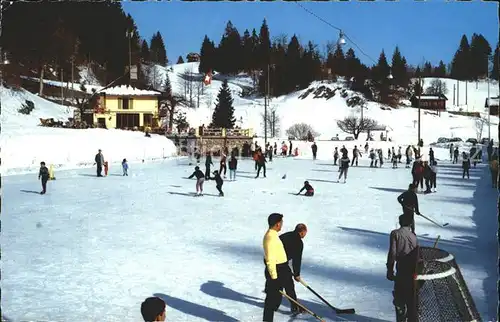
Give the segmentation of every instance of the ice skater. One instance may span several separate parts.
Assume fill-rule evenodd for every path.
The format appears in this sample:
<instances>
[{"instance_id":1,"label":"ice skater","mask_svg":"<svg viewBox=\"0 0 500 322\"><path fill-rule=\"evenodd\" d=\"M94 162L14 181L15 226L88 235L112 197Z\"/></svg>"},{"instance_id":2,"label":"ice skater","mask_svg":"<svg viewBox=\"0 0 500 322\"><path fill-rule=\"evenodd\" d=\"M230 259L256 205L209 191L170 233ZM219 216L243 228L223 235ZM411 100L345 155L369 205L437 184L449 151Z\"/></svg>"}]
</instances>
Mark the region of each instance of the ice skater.
<instances>
[{"instance_id":1,"label":"ice skater","mask_svg":"<svg viewBox=\"0 0 500 322\"><path fill-rule=\"evenodd\" d=\"M213 173L214 175L214 177L210 177L209 179L211 180L215 180L216 184L216 188L219 192L219 196L224 196L224 194L222 190L223 180L220 174L216 169Z\"/></svg>"},{"instance_id":2,"label":"ice skater","mask_svg":"<svg viewBox=\"0 0 500 322\"><path fill-rule=\"evenodd\" d=\"M45 194L46 192L47 182L50 178L50 175L49 170L46 166L45 162L41 161L40 166L38 178L40 180L41 178L42 190L40 193L41 194Z\"/></svg>"},{"instance_id":3,"label":"ice skater","mask_svg":"<svg viewBox=\"0 0 500 322\"><path fill-rule=\"evenodd\" d=\"M235 180L236 176L237 164L237 160L234 154L233 154L230 159L228 163L229 169L230 180L233 181Z\"/></svg>"},{"instance_id":4,"label":"ice skater","mask_svg":"<svg viewBox=\"0 0 500 322\"><path fill-rule=\"evenodd\" d=\"M197 167L196 165L195 170L188 178L189 179L196 177L197 181L196 182L196 193L198 196L202 196L203 194L203 184L205 180L205 176L198 166Z\"/></svg>"},{"instance_id":5,"label":"ice skater","mask_svg":"<svg viewBox=\"0 0 500 322\"><path fill-rule=\"evenodd\" d=\"M303 195L308 196L313 196L314 194L314 188L310 185L308 181L306 181L305 180L304 185L301 189L296 195L300 195L301 192L305 190L306 190L305 194Z\"/></svg>"},{"instance_id":6,"label":"ice skater","mask_svg":"<svg viewBox=\"0 0 500 322\"><path fill-rule=\"evenodd\" d=\"M339 160L340 166L340 173L337 182L340 182L342 175L344 176L344 180L343 183L346 183L347 174L350 162L350 160L347 155L347 153L344 153L342 158Z\"/></svg>"},{"instance_id":7,"label":"ice skater","mask_svg":"<svg viewBox=\"0 0 500 322\"><path fill-rule=\"evenodd\" d=\"M128 176L128 163L126 159L123 159L122 163L123 175L124 176Z\"/></svg>"}]
</instances>

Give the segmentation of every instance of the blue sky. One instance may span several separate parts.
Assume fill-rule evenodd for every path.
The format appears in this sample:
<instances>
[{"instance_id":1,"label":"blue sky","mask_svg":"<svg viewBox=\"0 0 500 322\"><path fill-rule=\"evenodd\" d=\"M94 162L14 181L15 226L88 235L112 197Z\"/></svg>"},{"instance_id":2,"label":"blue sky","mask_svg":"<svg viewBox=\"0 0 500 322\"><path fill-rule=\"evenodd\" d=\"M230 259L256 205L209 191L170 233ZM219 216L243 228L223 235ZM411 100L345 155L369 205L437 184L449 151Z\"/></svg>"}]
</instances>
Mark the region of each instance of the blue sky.
<instances>
[{"instance_id":1,"label":"blue sky","mask_svg":"<svg viewBox=\"0 0 500 322\"><path fill-rule=\"evenodd\" d=\"M449 63L458 46L462 33L469 37L474 33L483 34L493 49L498 41L498 8L495 2L480 2L432 1L416 2L412 0L402 0L398 2L361 2L357 1L345 2L301 2L302 6L313 12L333 25L342 29L370 58L365 56L351 43L346 44L353 47L358 57L365 63L371 65L373 59L377 60L382 48L391 57L396 44L411 65L421 64L426 59L436 64L442 59L445 63ZM272 37L281 34L293 35L295 33L304 44L311 39L322 51L328 41L337 41L338 32L305 11L294 2L173 2L122 2L123 9L133 17L143 38L150 39L153 33L160 31L164 40L169 60L175 62L180 54L184 57L190 52L199 52L205 33L218 45L227 21L231 20L241 34L247 29L255 28L258 32L263 19L267 19Z\"/></svg>"}]
</instances>

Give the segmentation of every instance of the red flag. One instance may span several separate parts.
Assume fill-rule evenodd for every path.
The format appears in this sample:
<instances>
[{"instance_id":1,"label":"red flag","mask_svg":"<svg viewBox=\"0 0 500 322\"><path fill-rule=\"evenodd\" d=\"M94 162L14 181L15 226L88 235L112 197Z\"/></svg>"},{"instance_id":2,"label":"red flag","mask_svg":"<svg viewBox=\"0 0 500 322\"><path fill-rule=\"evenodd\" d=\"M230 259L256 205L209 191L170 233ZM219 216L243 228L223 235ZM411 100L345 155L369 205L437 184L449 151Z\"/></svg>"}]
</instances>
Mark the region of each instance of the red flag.
<instances>
[{"instance_id":1,"label":"red flag","mask_svg":"<svg viewBox=\"0 0 500 322\"><path fill-rule=\"evenodd\" d=\"M212 72L210 71L205 75L204 80L204 84L207 86L211 84L212 74Z\"/></svg>"}]
</instances>

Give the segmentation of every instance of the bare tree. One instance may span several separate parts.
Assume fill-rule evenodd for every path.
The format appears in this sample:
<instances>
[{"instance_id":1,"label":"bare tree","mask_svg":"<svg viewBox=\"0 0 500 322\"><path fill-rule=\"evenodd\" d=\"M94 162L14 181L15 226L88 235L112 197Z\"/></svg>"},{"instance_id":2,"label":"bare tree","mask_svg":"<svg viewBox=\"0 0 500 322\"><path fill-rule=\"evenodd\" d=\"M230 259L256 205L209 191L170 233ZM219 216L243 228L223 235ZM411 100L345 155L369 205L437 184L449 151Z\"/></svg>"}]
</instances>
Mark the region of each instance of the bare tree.
<instances>
[{"instance_id":1,"label":"bare tree","mask_svg":"<svg viewBox=\"0 0 500 322\"><path fill-rule=\"evenodd\" d=\"M310 133L314 138L320 134L315 131L314 130L311 125L304 123L299 123L291 126L291 127L286 130L286 134L290 137L293 137L299 140L307 140Z\"/></svg>"},{"instance_id":2,"label":"bare tree","mask_svg":"<svg viewBox=\"0 0 500 322\"><path fill-rule=\"evenodd\" d=\"M381 127L375 120L365 117L362 119L355 116L350 116L338 121L337 120L337 125L340 129L342 131L349 134L353 135L355 139L358 139L359 134L366 131L372 131L376 130Z\"/></svg>"},{"instance_id":3,"label":"bare tree","mask_svg":"<svg viewBox=\"0 0 500 322\"><path fill-rule=\"evenodd\" d=\"M195 81L195 90L196 104L196 108L199 108L200 106L200 100L201 98L204 94L204 83L201 81Z\"/></svg>"},{"instance_id":4,"label":"bare tree","mask_svg":"<svg viewBox=\"0 0 500 322\"><path fill-rule=\"evenodd\" d=\"M446 95L448 91L448 90L445 82L439 79L434 79L430 82L430 86L426 88L425 92L427 93L425 94L436 95L441 95L439 94Z\"/></svg>"},{"instance_id":5,"label":"bare tree","mask_svg":"<svg viewBox=\"0 0 500 322\"><path fill-rule=\"evenodd\" d=\"M195 76L194 72L192 68L188 68L184 72L180 74L181 79L180 83L182 96L188 103L189 108L190 107L194 107L195 106L194 102L195 94Z\"/></svg>"},{"instance_id":6,"label":"bare tree","mask_svg":"<svg viewBox=\"0 0 500 322\"><path fill-rule=\"evenodd\" d=\"M480 141L483 135L484 127L485 125L490 126L489 122L488 124L488 119L482 116L481 116L475 119L475 121L476 139L479 141Z\"/></svg>"},{"instance_id":7,"label":"bare tree","mask_svg":"<svg viewBox=\"0 0 500 322\"><path fill-rule=\"evenodd\" d=\"M97 99L96 95L96 89L94 88L92 89L92 93L88 93L86 88L84 84L80 84L80 91L74 91L72 98L72 102L76 107L77 114L80 119L77 121L83 122L83 116L88 110L92 109L95 104Z\"/></svg>"},{"instance_id":8,"label":"bare tree","mask_svg":"<svg viewBox=\"0 0 500 322\"><path fill-rule=\"evenodd\" d=\"M184 97L176 95L168 94L166 94L160 101L160 110L166 110L166 111L168 115L168 128L172 130L174 122L176 111L177 113L177 108L181 105L187 105L187 102Z\"/></svg>"},{"instance_id":9,"label":"bare tree","mask_svg":"<svg viewBox=\"0 0 500 322\"><path fill-rule=\"evenodd\" d=\"M213 97L212 93L208 92L206 96L205 94L205 103L210 110L211 111L213 103Z\"/></svg>"},{"instance_id":10,"label":"bare tree","mask_svg":"<svg viewBox=\"0 0 500 322\"><path fill-rule=\"evenodd\" d=\"M267 127L267 131L270 135L271 137L275 137L279 135L280 134L281 126L281 121L275 107L271 107L268 111L267 116L267 121L266 119L266 115L263 113L261 113L262 123L260 124L264 127Z\"/></svg>"}]
</instances>

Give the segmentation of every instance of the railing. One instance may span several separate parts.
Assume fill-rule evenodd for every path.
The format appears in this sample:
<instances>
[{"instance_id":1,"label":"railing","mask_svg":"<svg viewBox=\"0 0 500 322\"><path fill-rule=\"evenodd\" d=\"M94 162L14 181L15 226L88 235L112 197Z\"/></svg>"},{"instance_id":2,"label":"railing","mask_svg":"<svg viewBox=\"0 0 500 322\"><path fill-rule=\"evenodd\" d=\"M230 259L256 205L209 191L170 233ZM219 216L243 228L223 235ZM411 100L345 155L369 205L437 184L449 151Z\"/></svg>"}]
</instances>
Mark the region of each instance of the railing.
<instances>
[{"instance_id":1,"label":"railing","mask_svg":"<svg viewBox=\"0 0 500 322\"><path fill-rule=\"evenodd\" d=\"M196 135L199 136L204 136L225 137L229 137L233 136L240 137L250 137L254 134L252 133L252 129L234 129L214 128L205 128L200 131L202 129L197 129Z\"/></svg>"}]
</instances>

